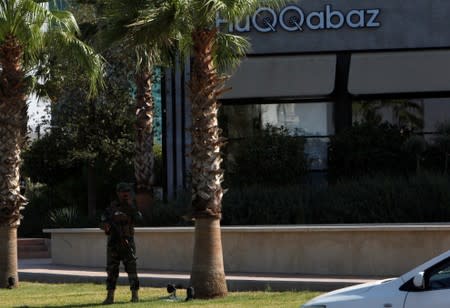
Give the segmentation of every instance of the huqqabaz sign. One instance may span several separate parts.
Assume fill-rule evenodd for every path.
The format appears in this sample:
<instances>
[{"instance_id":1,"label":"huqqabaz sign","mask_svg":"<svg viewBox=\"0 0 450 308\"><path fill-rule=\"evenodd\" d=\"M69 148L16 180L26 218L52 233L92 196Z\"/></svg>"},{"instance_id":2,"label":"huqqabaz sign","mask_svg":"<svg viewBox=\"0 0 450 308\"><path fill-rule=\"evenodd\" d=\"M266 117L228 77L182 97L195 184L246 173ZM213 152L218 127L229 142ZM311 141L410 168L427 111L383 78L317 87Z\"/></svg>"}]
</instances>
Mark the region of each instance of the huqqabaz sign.
<instances>
[{"instance_id":1,"label":"huqqabaz sign","mask_svg":"<svg viewBox=\"0 0 450 308\"><path fill-rule=\"evenodd\" d=\"M228 25L228 31L231 33L235 32L240 33L249 32L253 29L260 33L275 32L279 29L289 32L302 32L306 30L323 30L332 29L336 30L345 27L352 29L358 29L377 28L381 27L380 16L381 10L376 8L364 9L353 9L346 11L334 9L331 4L326 4L323 10L311 11L305 11L302 7L295 5L290 5L285 7L278 12L270 8L264 7L258 8L252 16L247 16L241 21L231 22L222 18L218 15L216 19L216 27L219 28L224 25Z\"/></svg>"}]
</instances>

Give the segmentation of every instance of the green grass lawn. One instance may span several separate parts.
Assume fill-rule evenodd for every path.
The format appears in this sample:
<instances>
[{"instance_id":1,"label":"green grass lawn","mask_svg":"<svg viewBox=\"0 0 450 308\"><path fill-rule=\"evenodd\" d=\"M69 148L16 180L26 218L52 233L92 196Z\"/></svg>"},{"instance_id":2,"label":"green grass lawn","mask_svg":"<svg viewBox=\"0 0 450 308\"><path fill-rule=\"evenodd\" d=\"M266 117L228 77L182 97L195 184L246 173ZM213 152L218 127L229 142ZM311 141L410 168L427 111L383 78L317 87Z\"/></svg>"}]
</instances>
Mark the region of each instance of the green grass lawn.
<instances>
[{"instance_id":1,"label":"green grass lawn","mask_svg":"<svg viewBox=\"0 0 450 308\"><path fill-rule=\"evenodd\" d=\"M230 292L226 298L213 300L195 300L187 302L183 301L186 295L185 290L177 290L177 295L181 301L169 301L167 298L167 293L165 289L151 288L141 288L140 293L140 303L130 303L130 292L127 286L119 286L116 292L115 304L111 307L225 307L258 307L262 308L268 307L281 308L298 307L309 299L320 294L316 292ZM15 289L0 289L0 307L14 307L18 308L33 307L93 307L100 306L106 294L105 286L100 284L52 284L21 282L19 287Z\"/></svg>"}]
</instances>

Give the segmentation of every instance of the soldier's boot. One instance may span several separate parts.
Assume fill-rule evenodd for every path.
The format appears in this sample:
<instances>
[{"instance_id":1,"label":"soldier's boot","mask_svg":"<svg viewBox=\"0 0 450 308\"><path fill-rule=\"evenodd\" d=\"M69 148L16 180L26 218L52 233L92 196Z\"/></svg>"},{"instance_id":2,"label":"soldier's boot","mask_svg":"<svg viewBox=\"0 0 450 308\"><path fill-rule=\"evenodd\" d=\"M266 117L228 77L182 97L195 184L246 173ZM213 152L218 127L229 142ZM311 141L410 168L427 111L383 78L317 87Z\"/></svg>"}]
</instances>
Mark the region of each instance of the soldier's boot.
<instances>
[{"instance_id":1,"label":"soldier's boot","mask_svg":"<svg viewBox=\"0 0 450 308\"><path fill-rule=\"evenodd\" d=\"M108 290L107 296L105 300L103 301L103 305L109 305L114 303L114 290Z\"/></svg>"},{"instance_id":2,"label":"soldier's boot","mask_svg":"<svg viewBox=\"0 0 450 308\"><path fill-rule=\"evenodd\" d=\"M132 293L131 302L139 302L138 290L133 290L131 291Z\"/></svg>"}]
</instances>

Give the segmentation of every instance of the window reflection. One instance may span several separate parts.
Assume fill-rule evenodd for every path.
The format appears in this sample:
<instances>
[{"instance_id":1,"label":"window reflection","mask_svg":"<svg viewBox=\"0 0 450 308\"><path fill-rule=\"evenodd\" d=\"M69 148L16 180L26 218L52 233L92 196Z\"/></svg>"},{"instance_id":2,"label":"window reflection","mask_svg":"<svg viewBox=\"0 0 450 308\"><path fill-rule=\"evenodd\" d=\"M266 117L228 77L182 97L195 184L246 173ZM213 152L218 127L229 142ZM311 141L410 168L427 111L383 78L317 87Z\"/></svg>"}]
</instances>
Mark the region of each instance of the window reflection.
<instances>
[{"instance_id":1,"label":"window reflection","mask_svg":"<svg viewBox=\"0 0 450 308\"><path fill-rule=\"evenodd\" d=\"M291 103L269 104L235 105L226 105L221 108L220 121L225 137L229 139L227 150L227 156L229 161L233 161L233 154L239 145L239 140L253 136L259 131L268 125L287 128L292 135L303 136L307 138L305 146L305 153L308 157L310 162L310 169L315 170L323 170L327 168L327 148L329 140L328 136L334 134L334 127L332 119L333 103L323 102L325 103Z\"/></svg>"},{"instance_id":2,"label":"window reflection","mask_svg":"<svg viewBox=\"0 0 450 308\"><path fill-rule=\"evenodd\" d=\"M352 109L352 118L353 122L365 122L369 121L382 122L387 122L394 125L414 131L416 133L435 134L439 125L449 121L450 107L449 98L434 98L408 99L381 99L354 101Z\"/></svg>"},{"instance_id":3,"label":"window reflection","mask_svg":"<svg viewBox=\"0 0 450 308\"><path fill-rule=\"evenodd\" d=\"M275 104L233 105L227 105L222 107L221 114L222 127L227 134L227 138L241 138L253 135L255 131L264 128L267 124L277 127L285 127L293 134L308 136L328 136L334 134L334 129L332 121L332 103L308 103L298 104L290 103L288 104Z\"/></svg>"},{"instance_id":4,"label":"window reflection","mask_svg":"<svg viewBox=\"0 0 450 308\"><path fill-rule=\"evenodd\" d=\"M262 125L268 124L279 127L283 126L289 129L294 134L309 136L326 136L332 134L334 130L331 120L331 117L332 103L309 103L297 104L291 103L289 104L273 104L263 105L261 111Z\"/></svg>"}]
</instances>

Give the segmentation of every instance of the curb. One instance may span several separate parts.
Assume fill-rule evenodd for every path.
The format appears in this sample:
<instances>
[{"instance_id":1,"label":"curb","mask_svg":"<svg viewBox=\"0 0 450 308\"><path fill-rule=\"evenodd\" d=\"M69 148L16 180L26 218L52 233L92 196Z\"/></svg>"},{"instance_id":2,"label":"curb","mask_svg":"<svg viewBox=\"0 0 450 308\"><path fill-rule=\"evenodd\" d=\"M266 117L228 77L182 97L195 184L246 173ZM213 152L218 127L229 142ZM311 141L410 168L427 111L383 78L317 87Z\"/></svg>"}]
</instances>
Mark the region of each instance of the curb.
<instances>
[{"instance_id":1,"label":"curb","mask_svg":"<svg viewBox=\"0 0 450 308\"><path fill-rule=\"evenodd\" d=\"M362 283L378 280L380 278L330 277L309 276L301 275L279 275L279 276L248 273L229 273L226 278L229 291L300 291L304 290L313 291L329 291ZM95 283L104 284L106 280L106 272L101 268L82 268L71 266L65 266L55 265L51 263L51 259L34 259L19 262L19 280L22 281L48 283ZM189 287L190 273L159 272L155 271L142 270L138 272L140 283L142 287L149 287L164 288L170 283ZM123 285L128 285L128 280L127 276L122 267L119 276L118 284Z\"/></svg>"}]
</instances>

